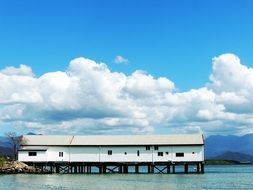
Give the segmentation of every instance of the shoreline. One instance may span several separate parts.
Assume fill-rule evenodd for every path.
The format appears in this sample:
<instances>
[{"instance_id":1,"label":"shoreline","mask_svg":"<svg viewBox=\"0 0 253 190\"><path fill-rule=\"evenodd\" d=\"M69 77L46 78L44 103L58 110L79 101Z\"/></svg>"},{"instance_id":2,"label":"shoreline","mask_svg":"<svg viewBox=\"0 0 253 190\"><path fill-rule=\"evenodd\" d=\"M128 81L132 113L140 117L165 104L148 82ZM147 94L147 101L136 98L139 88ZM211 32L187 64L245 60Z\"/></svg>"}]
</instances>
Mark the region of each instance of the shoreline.
<instances>
[{"instance_id":1,"label":"shoreline","mask_svg":"<svg viewBox=\"0 0 253 190\"><path fill-rule=\"evenodd\" d=\"M213 160L209 159L211 160L205 160L205 164L208 165L253 165L253 163L249 162L241 162L233 160Z\"/></svg>"},{"instance_id":2,"label":"shoreline","mask_svg":"<svg viewBox=\"0 0 253 190\"><path fill-rule=\"evenodd\" d=\"M34 168L36 167L29 166L22 162L16 161L5 161L0 168L0 174L51 174L51 172L47 171L43 171L39 168Z\"/></svg>"}]
</instances>

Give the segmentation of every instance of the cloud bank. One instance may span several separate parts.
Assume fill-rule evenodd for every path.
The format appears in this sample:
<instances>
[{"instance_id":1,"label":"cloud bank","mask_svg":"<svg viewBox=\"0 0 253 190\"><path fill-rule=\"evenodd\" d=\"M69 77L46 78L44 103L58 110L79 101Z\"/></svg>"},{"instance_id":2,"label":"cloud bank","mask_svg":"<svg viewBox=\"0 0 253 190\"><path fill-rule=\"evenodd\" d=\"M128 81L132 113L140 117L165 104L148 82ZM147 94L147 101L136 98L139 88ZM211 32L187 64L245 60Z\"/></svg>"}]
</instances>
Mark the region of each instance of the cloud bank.
<instances>
[{"instance_id":1,"label":"cloud bank","mask_svg":"<svg viewBox=\"0 0 253 190\"><path fill-rule=\"evenodd\" d=\"M136 71L130 75L111 71L105 63L97 63L87 58L78 58L71 61L67 70L48 73L36 78L29 66L22 65L18 68L10 67L0 70L0 128L8 126L15 126L19 131L26 130L48 134L55 133L65 134L74 133L86 134L139 133L159 133L164 130L168 133L188 133L201 131L207 134L221 133L226 134L242 134L253 132L253 69L247 67L240 63L240 59L235 54L224 54L213 58L212 70L209 83L201 88L182 92L175 91L175 84L169 79L164 77L156 78L142 71Z\"/></svg>"}]
</instances>

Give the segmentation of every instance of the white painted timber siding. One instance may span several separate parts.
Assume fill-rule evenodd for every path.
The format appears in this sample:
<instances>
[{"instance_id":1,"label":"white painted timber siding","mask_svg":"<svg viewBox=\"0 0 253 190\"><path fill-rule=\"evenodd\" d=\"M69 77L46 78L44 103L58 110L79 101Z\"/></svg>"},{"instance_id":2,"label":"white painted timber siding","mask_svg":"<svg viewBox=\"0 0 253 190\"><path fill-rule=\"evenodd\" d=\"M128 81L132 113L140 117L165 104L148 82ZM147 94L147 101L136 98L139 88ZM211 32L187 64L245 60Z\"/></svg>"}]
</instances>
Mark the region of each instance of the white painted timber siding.
<instances>
[{"instance_id":1,"label":"white painted timber siding","mask_svg":"<svg viewBox=\"0 0 253 190\"><path fill-rule=\"evenodd\" d=\"M100 161L103 162L152 162L152 152L150 151L146 151L146 148L142 146L132 146L130 147L103 147L101 148ZM108 150L110 150L112 151L112 155L108 155ZM139 152L139 157L137 154L138 150Z\"/></svg>"},{"instance_id":2,"label":"white painted timber siding","mask_svg":"<svg viewBox=\"0 0 253 190\"><path fill-rule=\"evenodd\" d=\"M71 147L70 150L70 158L71 162L99 162L99 147Z\"/></svg>"},{"instance_id":3,"label":"white painted timber siding","mask_svg":"<svg viewBox=\"0 0 253 190\"><path fill-rule=\"evenodd\" d=\"M172 158L173 162L179 162L186 161L184 162L191 161L204 161L204 155L203 146L188 146L190 147L184 146L177 146L175 147L171 147L173 148L172 153L173 151ZM184 157L176 157L176 153L184 153Z\"/></svg>"},{"instance_id":4,"label":"white painted timber siding","mask_svg":"<svg viewBox=\"0 0 253 190\"><path fill-rule=\"evenodd\" d=\"M19 151L19 161L28 162L169 162L195 162L204 161L204 145L188 146L158 146L158 150L154 150L155 148L154 146L150 146L150 150L146 150L146 146L83 146L23 146L21 151ZM37 156L29 156L28 152L37 152ZM184 157L177 157L175 153L184 153ZM63 157L60 157L59 152L63 152ZM108 155L108 151L112 151L112 155ZM157 155L162 153L162 156ZM137 155L139 150L139 156Z\"/></svg>"},{"instance_id":5,"label":"white painted timber siding","mask_svg":"<svg viewBox=\"0 0 253 190\"><path fill-rule=\"evenodd\" d=\"M35 162L47 162L47 155L46 151L19 151L18 158L19 161L26 162L32 161ZM31 156L27 155L30 153L28 152L35 152L38 154L35 156Z\"/></svg>"},{"instance_id":6,"label":"white painted timber siding","mask_svg":"<svg viewBox=\"0 0 253 190\"><path fill-rule=\"evenodd\" d=\"M47 151L47 161L49 162L53 161L54 162L69 162L70 158L69 149L68 147L64 147L60 146L61 147L46 147L48 148ZM63 153L63 157L61 157L59 156L59 152L62 152Z\"/></svg>"}]
</instances>

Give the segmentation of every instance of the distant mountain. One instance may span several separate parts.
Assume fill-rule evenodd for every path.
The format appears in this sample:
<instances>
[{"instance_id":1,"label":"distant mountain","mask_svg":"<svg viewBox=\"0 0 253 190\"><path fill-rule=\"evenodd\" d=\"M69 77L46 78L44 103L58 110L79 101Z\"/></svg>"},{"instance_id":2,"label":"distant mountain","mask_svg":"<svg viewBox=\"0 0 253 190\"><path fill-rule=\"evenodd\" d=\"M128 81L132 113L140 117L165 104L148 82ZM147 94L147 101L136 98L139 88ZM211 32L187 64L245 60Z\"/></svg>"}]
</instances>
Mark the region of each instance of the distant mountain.
<instances>
[{"instance_id":1,"label":"distant mountain","mask_svg":"<svg viewBox=\"0 0 253 190\"><path fill-rule=\"evenodd\" d=\"M230 151L226 152L218 156L211 158L211 160L230 160L237 161L241 163L253 163L253 156L251 155L235 152L228 152Z\"/></svg>"},{"instance_id":2,"label":"distant mountain","mask_svg":"<svg viewBox=\"0 0 253 190\"><path fill-rule=\"evenodd\" d=\"M0 136L0 155L7 155L12 156L13 152L12 150L12 146L9 140L7 139L9 138L3 137Z\"/></svg>"},{"instance_id":3,"label":"distant mountain","mask_svg":"<svg viewBox=\"0 0 253 190\"><path fill-rule=\"evenodd\" d=\"M253 134L246 134L248 135L240 136L233 136L235 135L223 136L217 135L208 137L205 141L205 159L208 159L216 157L221 155L227 152L235 152L244 154L253 155Z\"/></svg>"},{"instance_id":4,"label":"distant mountain","mask_svg":"<svg viewBox=\"0 0 253 190\"><path fill-rule=\"evenodd\" d=\"M6 147L0 146L0 155L5 155L6 156L7 155L12 157L13 156L13 152L12 148L8 147Z\"/></svg>"},{"instance_id":5,"label":"distant mountain","mask_svg":"<svg viewBox=\"0 0 253 190\"><path fill-rule=\"evenodd\" d=\"M0 136L0 142L3 142L8 141L8 138Z\"/></svg>"},{"instance_id":6,"label":"distant mountain","mask_svg":"<svg viewBox=\"0 0 253 190\"><path fill-rule=\"evenodd\" d=\"M5 137L1 137L0 135L0 146L5 147L12 147L12 146L8 138Z\"/></svg>"},{"instance_id":7,"label":"distant mountain","mask_svg":"<svg viewBox=\"0 0 253 190\"><path fill-rule=\"evenodd\" d=\"M30 132L26 134L29 135L38 135L32 132Z\"/></svg>"}]
</instances>

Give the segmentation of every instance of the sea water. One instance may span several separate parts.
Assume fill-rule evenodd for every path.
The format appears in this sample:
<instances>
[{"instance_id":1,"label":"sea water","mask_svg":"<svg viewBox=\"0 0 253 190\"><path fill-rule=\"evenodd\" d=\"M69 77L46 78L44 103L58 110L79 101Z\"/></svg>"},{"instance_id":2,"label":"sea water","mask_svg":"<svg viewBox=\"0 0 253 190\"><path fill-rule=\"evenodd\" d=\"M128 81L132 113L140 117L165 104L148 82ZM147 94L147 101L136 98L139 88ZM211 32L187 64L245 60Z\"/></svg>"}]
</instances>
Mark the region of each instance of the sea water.
<instances>
[{"instance_id":1,"label":"sea water","mask_svg":"<svg viewBox=\"0 0 253 190\"><path fill-rule=\"evenodd\" d=\"M221 189L253 189L253 165L232 165L227 166L205 166L205 174L62 174L40 175L23 174L9 175L0 175L0 190L84 190L88 189L105 190L166 190L164 189L173 190L187 189L192 190L205 189L209 190L210 189L216 190Z\"/></svg>"}]
</instances>

